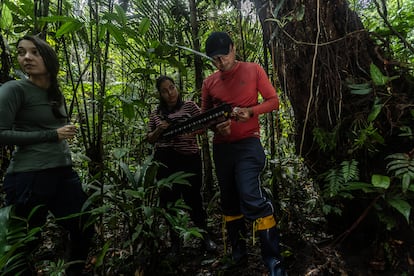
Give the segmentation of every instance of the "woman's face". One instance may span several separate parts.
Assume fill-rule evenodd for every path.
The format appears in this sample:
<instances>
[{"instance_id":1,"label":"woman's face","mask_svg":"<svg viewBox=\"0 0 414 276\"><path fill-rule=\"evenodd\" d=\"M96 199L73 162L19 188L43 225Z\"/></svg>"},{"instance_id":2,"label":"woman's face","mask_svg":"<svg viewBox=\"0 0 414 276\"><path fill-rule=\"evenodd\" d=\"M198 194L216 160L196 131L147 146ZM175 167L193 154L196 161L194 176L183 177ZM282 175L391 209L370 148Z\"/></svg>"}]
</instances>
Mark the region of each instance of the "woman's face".
<instances>
[{"instance_id":1,"label":"woman's face","mask_svg":"<svg viewBox=\"0 0 414 276\"><path fill-rule=\"evenodd\" d=\"M177 89L174 83L169 80L166 80L162 82L160 86L160 95L161 97L169 107L173 107L176 105L178 98L179 94Z\"/></svg>"},{"instance_id":2,"label":"woman's face","mask_svg":"<svg viewBox=\"0 0 414 276\"><path fill-rule=\"evenodd\" d=\"M18 56L18 61L21 67L25 73L32 77L32 76L49 75L45 65L43 58L33 42L29 40L21 40L18 44L17 50Z\"/></svg>"}]
</instances>

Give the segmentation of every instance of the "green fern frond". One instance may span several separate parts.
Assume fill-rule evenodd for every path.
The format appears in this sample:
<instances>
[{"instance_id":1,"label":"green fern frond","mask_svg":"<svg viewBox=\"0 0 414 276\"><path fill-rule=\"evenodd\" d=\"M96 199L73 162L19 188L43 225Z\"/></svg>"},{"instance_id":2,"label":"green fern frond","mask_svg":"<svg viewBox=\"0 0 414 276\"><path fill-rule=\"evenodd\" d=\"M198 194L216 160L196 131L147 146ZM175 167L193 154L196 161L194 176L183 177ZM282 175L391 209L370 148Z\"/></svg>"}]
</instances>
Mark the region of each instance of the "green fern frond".
<instances>
[{"instance_id":1,"label":"green fern frond","mask_svg":"<svg viewBox=\"0 0 414 276\"><path fill-rule=\"evenodd\" d=\"M388 159L393 159L387 164L387 168L388 172L394 173L394 175L398 177L402 177L405 174L410 174L414 173L414 159L409 155L405 153L396 153L390 155L385 158Z\"/></svg>"},{"instance_id":2,"label":"green fern frond","mask_svg":"<svg viewBox=\"0 0 414 276\"><path fill-rule=\"evenodd\" d=\"M337 169L331 169L325 174L324 179L326 183L323 193L326 195L324 196L331 198L336 196L339 192L344 183L344 180L342 176L338 171Z\"/></svg>"},{"instance_id":3,"label":"green fern frond","mask_svg":"<svg viewBox=\"0 0 414 276\"><path fill-rule=\"evenodd\" d=\"M332 185L343 184L343 179L339 173L337 169L333 168L335 169L330 169L326 174L324 178L325 182L329 183L328 184L328 185Z\"/></svg>"},{"instance_id":4,"label":"green fern frond","mask_svg":"<svg viewBox=\"0 0 414 276\"><path fill-rule=\"evenodd\" d=\"M344 161L341 163L341 167L342 177L344 178L344 182L357 181L359 180L359 171L358 166L357 168L358 163L356 160L353 160L349 161Z\"/></svg>"},{"instance_id":5,"label":"green fern frond","mask_svg":"<svg viewBox=\"0 0 414 276\"><path fill-rule=\"evenodd\" d=\"M325 186L323 190L324 197L330 198L337 197L348 198L352 198L352 194L348 193L348 189L347 184L354 181L354 182L359 180L359 174L358 163L355 159L350 161L344 161L341 163L339 168L335 168L331 169L324 174L324 178Z\"/></svg>"},{"instance_id":6,"label":"green fern frond","mask_svg":"<svg viewBox=\"0 0 414 276\"><path fill-rule=\"evenodd\" d=\"M403 193L410 189L411 184L414 180L414 161L413 157L408 154L404 153L395 153L385 157L392 160L387 164L387 171L392 174L396 177L401 179L402 183L402 187Z\"/></svg>"}]
</instances>

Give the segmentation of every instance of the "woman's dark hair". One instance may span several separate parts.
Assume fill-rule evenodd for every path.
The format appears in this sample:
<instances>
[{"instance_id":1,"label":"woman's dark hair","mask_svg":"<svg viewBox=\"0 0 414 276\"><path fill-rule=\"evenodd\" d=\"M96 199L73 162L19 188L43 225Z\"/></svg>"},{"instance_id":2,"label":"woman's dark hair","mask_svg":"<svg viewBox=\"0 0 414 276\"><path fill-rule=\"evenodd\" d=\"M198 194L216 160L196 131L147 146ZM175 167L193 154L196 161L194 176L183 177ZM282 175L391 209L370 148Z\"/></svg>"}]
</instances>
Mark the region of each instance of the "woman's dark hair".
<instances>
[{"instance_id":1,"label":"woman's dark hair","mask_svg":"<svg viewBox=\"0 0 414 276\"><path fill-rule=\"evenodd\" d=\"M32 42L36 47L40 54L43 59L46 68L50 76L50 85L47 91L49 102L52 107L53 112L55 116L59 118L64 118L68 115L60 113L60 108L64 103L64 98L59 86L58 82L57 77L60 67L59 61L56 53L54 49L45 41L39 37L30 35L26 35L18 40L17 45L23 40L28 40Z\"/></svg>"},{"instance_id":2,"label":"woman's dark hair","mask_svg":"<svg viewBox=\"0 0 414 276\"><path fill-rule=\"evenodd\" d=\"M161 75L161 76L157 78L156 82L156 86L157 90L159 93L159 97L160 103L158 108L158 112L162 115L166 115L165 116L172 112L172 111L168 109L168 105L167 104L161 96L161 84L165 81L169 80L170 81L175 85L175 84L174 80L170 77L165 75ZM183 101L181 95L181 93L179 93L176 105L174 109L175 110L179 109L183 105Z\"/></svg>"}]
</instances>

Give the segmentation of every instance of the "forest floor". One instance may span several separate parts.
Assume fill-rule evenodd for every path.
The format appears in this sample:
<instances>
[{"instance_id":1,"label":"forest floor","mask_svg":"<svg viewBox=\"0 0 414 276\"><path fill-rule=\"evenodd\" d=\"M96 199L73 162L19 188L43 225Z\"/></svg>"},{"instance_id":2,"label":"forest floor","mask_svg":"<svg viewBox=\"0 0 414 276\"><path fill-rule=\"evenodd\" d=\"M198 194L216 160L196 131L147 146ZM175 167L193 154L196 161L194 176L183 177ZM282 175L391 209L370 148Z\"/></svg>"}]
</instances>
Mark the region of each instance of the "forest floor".
<instances>
[{"instance_id":1,"label":"forest floor","mask_svg":"<svg viewBox=\"0 0 414 276\"><path fill-rule=\"evenodd\" d=\"M284 252L290 252L290 256L286 256L284 261L287 274L296 276L333 275L369 276L374 275L382 276L395 275L414 275L414 262L410 256L414 257L414 237L411 233L399 234L399 239L394 239L388 250L392 251L393 257L387 258L383 251L368 245L365 241L361 241L351 236L349 241L344 241L343 245L333 248L329 243L317 245L297 240L294 235L283 235L281 245ZM222 242L222 235L218 230L213 236L219 248L216 254L210 254L203 251L200 242L194 240L184 245L182 252L176 261L173 271L164 275L197 276L218 276L225 275L256 276L264 276L268 275L261 259L259 243L248 245L249 251L249 259L248 266L231 273L225 273L219 270L219 262L224 256L224 246ZM162 275L157 272L152 275ZM220 226L214 229L221 229Z\"/></svg>"},{"instance_id":2,"label":"forest floor","mask_svg":"<svg viewBox=\"0 0 414 276\"><path fill-rule=\"evenodd\" d=\"M372 243L370 236L358 235L350 235L335 248L332 247L332 239L325 243L304 242L293 235L282 233L281 240L281 247L284 253L289 252L284 261L288 275L302 275L306 276L323 275L346 275L365 276L376 275L380 276L397 275L414 275L414 236L412 231L394 233L386 250L380 249ZM106 272L98 275L113 276L111 275L140 276L146 275L155 276L166 276L170 275L185 276L220 276L224 275L251 276L264 276L268 275L260 257L260 245L249 242L249 261L247 266L231 273L225 273L219 269L220 260L224 257L224 248L221 222L217 217L217 222L210 226L212 238L216 241L218 248L217 253L208 253L203 250L200 239L193 238L183 244L180 254L173 259L166 258L168 252L166 248L160 251L160 263L151 271L140 274L134 264L118 268L113 266L114 262L106 257ZM47 248L53 248L55 253L59 250L57 245L62 242L62 237L56 227L47 228L43 236L47 237L37 256L44 256L42 250L47 251ZM91 252L99 252L100 248L94 248ZM46 271L37 275L50 275ZM92 265L89 270L92 276ZM49 256L49 258L56 258L56 256ZM249 236L250 241L254 240Z\"/></svg>"},{"instance_id":3,"label":"forest floor","mask_svg":"<svg viewBox=\"0 0 414 276\"><path fill-rule=\"evenodd\" d=\"M290 252L291 256L286 256L284 261L287 274L291 276L337 275L364 276L377 275L379 276L414 275L414 245L413 240L414 236L398 237L403 239L394 239L392 244L388 249L393 256L388 259L384 252L372 246L368 246L365 242L354 239L335 249L328 244L322 245L309 244L296 240L292 239L286 234L281 245L285 252ZM221 233L215 233L214 237L217 242L219 249L216 254L211 254L207 253L202 250L199 242L194 241L185 245L179 257L176 261L173 271L164 275L201 276L213 276L229 275L252 276L264 276L268 275L265 267L262 262L260 254L260 244L253 245L249 243L249 259L248 266L231 273L225 273L219 270L219 260L223 258L224 254L224 246L222 243ZM152 275L162 275L157 272Z\"/></svg>"}]
</instances>

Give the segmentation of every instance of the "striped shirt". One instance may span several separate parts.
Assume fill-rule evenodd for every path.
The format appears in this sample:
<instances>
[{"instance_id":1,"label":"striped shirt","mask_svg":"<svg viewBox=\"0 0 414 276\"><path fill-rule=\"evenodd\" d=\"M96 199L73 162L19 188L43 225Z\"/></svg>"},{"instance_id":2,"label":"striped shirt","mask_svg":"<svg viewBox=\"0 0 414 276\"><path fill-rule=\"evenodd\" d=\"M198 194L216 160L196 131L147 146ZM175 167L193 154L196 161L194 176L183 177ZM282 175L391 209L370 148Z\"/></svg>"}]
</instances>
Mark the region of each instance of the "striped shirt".
<instances>
[{"instance_id":1,"label":"striped shirt","mask_svg":"<svg viewBox=\"0 0 414 276\"><path fill-rule=\"evenodd\" d=\"M169 140L163 139L159 139L155 144L155 149L167 149L165 148L173 149L180 153L185 154L194 154L199 152L199 146L197 142L196 135L190 135L178 135L173 138ZM191 101L185 101L181 108L173 111L167 115L168 120L173 124L176 122L182 122L192 117L200 114L200 108L195 102ZM160 124L163 118L158 109L156 109L150 114L149 127L149 131L154 131Z\"/></svg>"}]
</instances>

